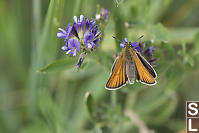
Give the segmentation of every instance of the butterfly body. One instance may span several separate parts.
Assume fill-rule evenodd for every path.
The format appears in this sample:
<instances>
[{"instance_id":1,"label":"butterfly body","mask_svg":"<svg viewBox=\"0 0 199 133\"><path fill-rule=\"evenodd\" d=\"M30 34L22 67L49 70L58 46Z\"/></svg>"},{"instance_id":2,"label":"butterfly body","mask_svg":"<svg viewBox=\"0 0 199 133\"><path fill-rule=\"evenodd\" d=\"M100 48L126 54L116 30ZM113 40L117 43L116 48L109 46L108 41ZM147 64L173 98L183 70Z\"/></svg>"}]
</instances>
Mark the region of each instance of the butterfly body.
<instances>
[{"instance_id":1,"label":"butterfly body","mask_svg":"<svg viewBox=\"0 0 199 133\"><path fill-rule=\"evenodd\" d=\"M135 80L138 82L140 82L149 85L154 85L156 84L156 80L155 80L157 76L155 71L151 65L148 62L141 54L139 51L132 47L133 46L129 43L126 43L124 48L122 49L122 53L116 58L112 68L112 72L108 81L105 87L106 89L110 90L114 90L119 89L125 85L127 84L125 83L133 84Z\"/></svg>"}]
</instances>

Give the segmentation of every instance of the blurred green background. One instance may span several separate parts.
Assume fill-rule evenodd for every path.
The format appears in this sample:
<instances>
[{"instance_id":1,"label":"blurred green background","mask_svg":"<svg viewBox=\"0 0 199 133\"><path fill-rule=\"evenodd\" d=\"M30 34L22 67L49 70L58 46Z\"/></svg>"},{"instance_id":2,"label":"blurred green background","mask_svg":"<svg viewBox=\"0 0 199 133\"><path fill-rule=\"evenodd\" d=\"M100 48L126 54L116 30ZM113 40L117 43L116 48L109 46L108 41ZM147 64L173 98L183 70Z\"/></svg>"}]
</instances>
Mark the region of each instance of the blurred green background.
<instances>
[{"instance_id":1,"label":"blurred green background","mask_svg":"<svg viewBox=\"0 0 199 133\"><path fill-rule=\"evenodd\" d=\"M0 133L106 133L185 133L185 100L199 100L199 67L199 0L86 0L0 0L0 66ZM132 41L144 34L143 41L149 42L149 46L152 40L155 47L155 57L161 59L155 69L158 75L157 86L150 87L137 83L133 85L128 85L117 91L107 91L104 87L109 75L114 58L114 54L119 53L121 50L118 43L110 36L115 35L122 39L127 36ZM79 71L73 67L74 60L77 63L77 58L68 58L61 49L64 41L56 37L59 27L66 27L68 23L73 21L72 19L74 15L78 16L82 14L86 17L91 18L95 17L97 4L110 11L110 18L105 28L103 41L100 44L100 49L96 52L89 55L85 60L83 67ZM61 65L45 69L41 72L37 71L55 61L63 59L66 62ZM130 27L125 27L125 23L130 25ZM87 97L85 95L88 90Z\"/></svg>"}]
</instances>

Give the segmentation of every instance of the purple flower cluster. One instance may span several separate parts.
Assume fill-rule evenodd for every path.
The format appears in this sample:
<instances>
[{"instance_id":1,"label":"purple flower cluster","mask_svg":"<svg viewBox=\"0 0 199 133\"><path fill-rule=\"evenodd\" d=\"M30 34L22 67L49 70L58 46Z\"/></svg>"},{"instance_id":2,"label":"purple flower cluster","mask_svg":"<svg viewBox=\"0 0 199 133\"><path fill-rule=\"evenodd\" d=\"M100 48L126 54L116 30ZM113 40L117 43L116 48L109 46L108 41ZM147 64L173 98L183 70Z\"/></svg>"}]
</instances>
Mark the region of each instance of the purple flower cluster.
<instances>
[{"instance_id":1,"label":"purple flower cluster","mask_svg":"<svg viewBox=\"0 0 199 133\"><path fill-rule=\"evenodd\" d=\"M143 55L148 61L152 66L156 66L156 64L159 59L155 59L154 56L154 46L151 46L145 50L144 51L145 45L142 41L139 41L139 43L137 42L132 42L134 43L129 42L127 38L125 38L124 41L121 42L120 45L121 48L124 48L126 43L130 43L132 47L133 48L135 49Z\"/></svg>"},{"instance_id":2,"label":"purple flower cluster","mask_svg":"<svg viewBox=\"0 0 199 133\"><path fill-rule=\"evenodd\" d=\"M91 22L88 18L84 18L84 16L80 14L80 18L76 18L78 17L76 16L73 17L74 22L72 26L71 26L70 22L69 25L68 23L67 30L65 30L61 28L59 28L60 32L57 33L57 37L60 38L64 39L65 43L65 44L62 48L63 52L64 50L66 54L70 54L70 56L76 56L78 51L80 52L83 48L84 51L86 51L90 49L94 49L98 46L98 42L99 42L101 38L100 36L101 32L98 31L98 26L94 24L96 24L96 22L91 20Z\"/></svg>"},{"instance_id":3,"label":"purple flower cluster","mask_svg":"<svg viewBox=\"0 0 199 133\"><path fill-rule=\"evenodd\" d=\"M103 8L102 7L100 13L96 14L96 20L99 20L108 21L109 15L109 11Z\"/></svg>"}]
</instances>

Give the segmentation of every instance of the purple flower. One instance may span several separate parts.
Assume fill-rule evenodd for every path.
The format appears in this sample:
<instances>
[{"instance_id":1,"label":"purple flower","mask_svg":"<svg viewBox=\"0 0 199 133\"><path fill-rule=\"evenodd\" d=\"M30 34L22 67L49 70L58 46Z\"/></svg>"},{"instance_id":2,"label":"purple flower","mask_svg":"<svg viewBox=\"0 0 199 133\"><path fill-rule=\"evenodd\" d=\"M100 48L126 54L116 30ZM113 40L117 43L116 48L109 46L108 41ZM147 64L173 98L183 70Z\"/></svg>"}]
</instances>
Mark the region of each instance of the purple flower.
<instances>
[{"instance_id":1,"label":"purple flower","mask_svg":"<svg viewBox=\"0 0 199 133\"><path fill-rule=\"evenodd\" d=\"M143 55L152 66L156 66L158 61L159 61L159 58L155 58L154 55L154 46L151 46L145 50L144 51L142 55ZM142 51L145 47L145 42L144 44L141 40L139 43L139 45L142 49Z\"/></svg>"},{"instance_id":2,"label":"purple flower","mask_svg":"<svg viewBox=\"0 0 199 133\"><path fill-rule=\"evenodd\" d=\"M125 42L121 42L123 43L120 43L120 47L123 48L125 47Z\"/></svg>"},{"instance_id":3,"label":"purple flower","mask_svg":"<svg viewBox=\"0 0 199 133\"><path fill-rule=\"evenodd\" d=\"M102 8L101 12L101 16L103 16L107 22L109 15L109 11L103 8Z\"/></svg>"},{"instance_id":4,"label":"purple flower","mask_svg":"<svg viewBox=\"0 0 199 133\"><path fill-rule=\"evenodd\" d=\"M84 34L84 39L83 37L84 42L84 46L85 44L89 50L91 48L96 44L93 42L95 37L93 33L89 32L88 32Z\"/></svg>"},{"instance_id":5,"label":"purple flower","mask_svg":"<svg viewBox=\"0 0 199 133\"><path fill-rule=\"evenodd\" d=\"M144 56L149 62L152 66L156 66L158 61L159 61L159 58L157 59L154 58L154 52L153 54L154 50L154 46L151 46L145 50L143 56L144 54Z\"/></svg>"},{"instance_id":6,"label":"purple flower","mask_svg":"<svg viewBox=\"0 0 199 133\"><path fill-rule=\"evenodd\" d=\"M96 14L96 20L108 21L109 15L109 11L103 8L102 7L100 13Z\"/></svg>"},{"instance_id":7,"label":"purple flower","mask_svg":"<svg viewBox=\"0 0 199 133\"><path fill-rule=\"evenodd\" d=\"M76 56L78 52L81 52L82 48L86 54L87 50L91 49L93 50L97 48L98 44L98 43L101 38L100 36L101 32L98 31L98 26L97 26L95 21L91 20L90 20L82 15L80 15L80 18L76 18L78 17L76 16L73 17L74 22L72 26L70 24L67 26L67 30L66 30L59 28L60 32L57 33L58 38L60 38L64 39L65 44L62 48L63 52L64 51L71 56Z\"/></svg>"},{"instance_id":8,"label":"purple flower","mask_svg":"<svg viewBox=\"0 0 199 133\"><path fill-rule=\"evenodd\" d=\"M130 43L129 42L127 38L124 38L124 42L123 40L120 44L121 49L122 48L124 48L126 43Z\"/></svg>"},{"instance_id":9,"label":"purple flower","mask_svg":"<svg viewBox=\"0 0 199 133\"><path fill-rule=\"evenodd\" d=\"M150 46L149 48L144 51L144 54L148 56L153 56L154 46Z\"/></svg>"},{"instance_id":10,"label":"purple flower","mask_svg":"<svg viewBox=\"0 0 199 133\"><path fill-rule=\"evenodd\" d=\"M139 42L133 42L131 45L132 47L141 53L142 53L142 50L138 43Z\"/></svg>"},{"instance_id":11,"label":"purple flower","mask_svg":"<svg viewBox=\"0 0 199 133\"><path fill-rule=\"evenodd\" d=\"M73 17L74 23L73 27L74 25L74 29L72 30L76 30L76 31L78 35L78 37L82 37L82 34L84 33L82 33L84 29L85 23L86 22L82 20L84 20L84 16L82 15L80 15L80 18L76 18L78 17L76 16Z\"/></svg>"},{"instance_id":12,"label":"purple flower","mask_svg":"<svg viewBox=\"0 0 199 133\"><path fill-rule=\"evenodd\" d=\"M89 21L89 19L87 18L85 18L85 31L87 31L92 30L96 23L95 21Z\"/></svg>"},{"instance_id":13,"label":"purple flower","mask_svg":"<svg viewBox=\"0 0 199 133\"><path fill-rule=\"evenodd\" d=\"M69 39L67 45L63 46L62 49L62 50L66 52L66 54L70 54L70 56L76 56L77 54L77 49L80 53L81 47L80 42L76 39Z\"/></svg>"},{"instance_id":14,"label":"purple flower","mask_svg":"<svg viewBox=\"0 0 199 133\"><path fill-rule=\"evenodd\" d=\"M72 29L71 25L70 27L70 22L67 27L67 31L63 30L65 29L59 28L58 29L62 32L58 32L57 34L57 37L60 38L67 40L69 37L70 33Z\"/></svg>"}]
</instances>

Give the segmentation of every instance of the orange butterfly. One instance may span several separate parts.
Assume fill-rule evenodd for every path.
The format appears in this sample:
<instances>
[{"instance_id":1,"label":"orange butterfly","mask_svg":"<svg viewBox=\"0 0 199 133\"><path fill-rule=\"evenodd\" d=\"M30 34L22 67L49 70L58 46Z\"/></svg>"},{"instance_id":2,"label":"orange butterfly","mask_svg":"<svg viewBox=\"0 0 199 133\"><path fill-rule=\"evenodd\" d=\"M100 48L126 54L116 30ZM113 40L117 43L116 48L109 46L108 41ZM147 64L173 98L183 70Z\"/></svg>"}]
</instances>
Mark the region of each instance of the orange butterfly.
<instances>
[{"instance_id":1,"label":"orange butterfly","mask_svg":"<svg viewBox=\"0 0 199 133\"><path fill-rule=\"evenodd\" d=\"M156 79L157 75L155 71L151 65L148 62L141 54L139 50L135 47L132 47L132 43L128 42L128 40L126 39L127 41L124 42L122 53L116 58L112 67L112 71L109 79L107 83L106 84L105 88L109 90L114 90L119 89L128 83L133 84L135 79L136 79L137 82L140 82L147 85L155 85L156 83ZM143 37L142 35L139 39L142 37Z\"/></svg>"}]
</instances>

